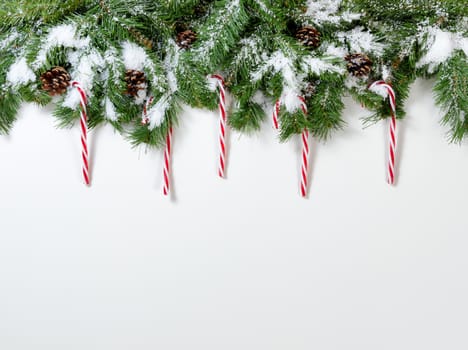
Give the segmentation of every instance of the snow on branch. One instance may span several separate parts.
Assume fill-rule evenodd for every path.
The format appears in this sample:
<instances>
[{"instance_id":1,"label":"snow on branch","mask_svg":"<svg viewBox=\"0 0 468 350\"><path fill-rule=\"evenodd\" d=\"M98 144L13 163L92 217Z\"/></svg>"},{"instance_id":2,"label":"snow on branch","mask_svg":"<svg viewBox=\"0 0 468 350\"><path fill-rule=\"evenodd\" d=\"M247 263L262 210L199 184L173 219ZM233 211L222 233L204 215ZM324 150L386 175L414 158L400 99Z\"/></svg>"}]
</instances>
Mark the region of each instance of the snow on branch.
<instances>
[{"instance_id":1,"label":"snow on branch","mask_svg":"<svg viewBox=\"0 0 468 350\"><path fill-rule=\"evenodd\" d=\"M376 56L380 56L384 53L385 45L378 41L376 37L368 30L366 30L362 27L359 26L347 32L339 32L337 35L338 39L341 43L348 44L351 52L356 53L362 52L374 54Z\"/></svg>"},{"instance_id":2,"label":"snow on branch","mask_svg":"<svg viewBox=\"0 0 468 350\"><path fill-rule=\"evenodd\" d=\"M428 27L425 32L427 36L425 48L426 52L417 63L415 67L420 68L427 65L429 73L434 73L438 66L448 60L456 50L462 50L468 57L468 39L460 34L458 33L447 32L435 27Z\"/></svg>"},{"instance_id":3,"label":"snow on branch","mask_svg":"<svg viewBox=\"0 0 468 350\"><path fill-rule=\"evenodd\" d=\"M49 32L41 46L36 59L32 65L33 69L39 69L46 62L47 58L47 54L53 49L57 47L71 48L78 49L83 49L89 47L90 41L90 37L81 38L77 32L76 26L72 24L63 24L52 28Z\"/></svg>"},{"instance_id":4,"label":"snow on branch","mask_svg":"<svg viewBox=\"0 0 468 350\"><path fill-rule=\"evenodd\" d=\"M307 7L306 16L310 16L316 24L322 24L327 23L338 24L341 22L350 22L356 20L360 18L360 14L354 13L347 11L340 12L343 0L308 0Z\"/></svg>"},{"instance_id":5,"label":"snow on branch","mask_svg":"<svg viewBox=\"0 0 468 350\"><path fill-rule=\"evenodd\" d=\"M298 74L295 70L295 57L287 57L282 50L277 50L268 58L266 58L263 66L252 74L251 77L253 82L259 81L263 76L269 72L276 74L281 74L283 81L283 90L281 98L281 101L289 112L293 112L300 108L300 101L298 97L300 94L300 87L303 75Z\"/></svg>"},{"instance_id":6,"label":"snow on branch","mask_svg":"<svg viewBox=\"0 0 468 350\"><path fill-rule=\"evenodd\" d=\"M335 65L332 61L325 58L322 58L307 56L302 59L301 67L305 73L319 75L326 72L342 74L345 72L345 68Z\"/></svg>"},{"instance_id":7,"label":"snow on branch","mask_svg":"<svg viewBox=\"0 0 468 350\"><path fill-rule=\"evenodd\" d=\"M28 83L32 82L36 79L36 75L34 73L28 65L25 57L20 57L14 64L10 66L9 70L8 70L6 79L9 84L13 87L18 87L23 85L27 85Z\"/></svg>"}]
</instances>

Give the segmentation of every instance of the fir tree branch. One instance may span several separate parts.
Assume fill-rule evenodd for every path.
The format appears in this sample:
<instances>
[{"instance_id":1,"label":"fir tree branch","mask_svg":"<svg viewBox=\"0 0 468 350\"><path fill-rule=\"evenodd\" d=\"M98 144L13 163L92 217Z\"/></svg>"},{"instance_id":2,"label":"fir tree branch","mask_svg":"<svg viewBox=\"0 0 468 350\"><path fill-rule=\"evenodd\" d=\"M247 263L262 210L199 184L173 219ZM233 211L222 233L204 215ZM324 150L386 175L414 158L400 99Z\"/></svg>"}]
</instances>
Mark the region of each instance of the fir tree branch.
<instances>
[{"instance_id":1,"label":"fir tree branch","mask_svg":"<svg viewBox=\"0 0 468 350\"><path fill-rule=\"evenodd\" d=\"M448 61L447 64L443 65L438 74L436 83L434 87L434 91L437 105L441 108L444 114L442 121L444 125L449 126L451 131L449 138L453 142L461 142L468 134L468 64L465 56L461 51Z\"/></svg>"}]
</instances>

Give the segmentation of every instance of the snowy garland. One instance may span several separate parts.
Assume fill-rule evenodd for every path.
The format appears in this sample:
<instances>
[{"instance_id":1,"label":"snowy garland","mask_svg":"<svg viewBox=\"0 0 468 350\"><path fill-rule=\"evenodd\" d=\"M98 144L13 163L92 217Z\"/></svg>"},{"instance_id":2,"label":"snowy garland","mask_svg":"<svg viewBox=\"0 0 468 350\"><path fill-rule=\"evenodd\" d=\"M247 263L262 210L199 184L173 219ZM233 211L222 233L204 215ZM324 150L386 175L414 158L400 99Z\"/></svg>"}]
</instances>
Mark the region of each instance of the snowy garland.
<instances>
[{"instance_id":1,"label":"snowy garland","mask_svg":"<svg viewBox=\"0 0 468 350\"><path fill-rule=\"evenodd\" d=\"M172 135L183 105L212 109L219 105L221 115L220 160L219 173L224 175L227 152L224 141L227 126L242 133L258 130L273 109L273 123L279 130L279 137L283 142L295 135L309 134L318 139L328 139L336 129L344 128L342 97L349 94L374 113L365 123L390 118L391 126L405 116L404 103L415 78L434 78L435 100L443 113L442 122L449 127L449 140L459 142L468 136L467 97L468 16L463 2L458 0L411 2L400 0L174 0L163 1L145 0L40 0L33 5L21 2L0 10L0 132L7 133L12 128L22 101L45 105L52 102L57 106L54 112L60 126L70 126L83 119L83 95L71 84L78 81L81 90L86 92L86 123L89 129L108 122L134 144L165 147L164 194L169 193L170 158ZM231 95L232 107L226 106L226 94ZM206 79L215 75L215 84ZM307 172L301 181L307 185ZM395 154L396 146L389 152ZM393 95L398 104L391 101Z\"/></svg>"}]
</instances>

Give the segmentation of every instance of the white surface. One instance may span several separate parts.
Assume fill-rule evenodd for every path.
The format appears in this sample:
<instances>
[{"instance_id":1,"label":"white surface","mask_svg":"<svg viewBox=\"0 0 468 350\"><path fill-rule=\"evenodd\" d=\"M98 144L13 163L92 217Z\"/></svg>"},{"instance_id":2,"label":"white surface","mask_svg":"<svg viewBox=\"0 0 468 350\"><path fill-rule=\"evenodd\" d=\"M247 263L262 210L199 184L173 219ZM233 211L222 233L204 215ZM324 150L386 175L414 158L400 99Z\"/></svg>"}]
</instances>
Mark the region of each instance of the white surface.
<instances>
[{"instance_id":1,"label":"white surface","mask_svg":"<svg viewBox=\"0 0 468 350\"><path fill-rule=\"evenodd\" d=\"M347 128L328 143L313 146L310 199L304 201L298 194L299 142L279 144L268 120L261 133L251 137L232 135L227 181L216 177L217 137L217 113L189 111L174 135L174 185L176 200L169 200L161 195L162 152L134 150L108 127L92 132L93 186L86 189L80 177L79 129L55 130L53 118L32 106L25 106L11 136L0 138L1 177L0 195L0 348L7 350L84 350L156 349L167 350L310 350L413 350L468 349L467 248L468 146L447 144L427 82L417 82L407 107L409 117L399 125L401 157L398 186L392 189L385 182L386 125L379 124L363 130L359 120L366 112L348 101L346 112Z\"/></svg>"}]
</instances>

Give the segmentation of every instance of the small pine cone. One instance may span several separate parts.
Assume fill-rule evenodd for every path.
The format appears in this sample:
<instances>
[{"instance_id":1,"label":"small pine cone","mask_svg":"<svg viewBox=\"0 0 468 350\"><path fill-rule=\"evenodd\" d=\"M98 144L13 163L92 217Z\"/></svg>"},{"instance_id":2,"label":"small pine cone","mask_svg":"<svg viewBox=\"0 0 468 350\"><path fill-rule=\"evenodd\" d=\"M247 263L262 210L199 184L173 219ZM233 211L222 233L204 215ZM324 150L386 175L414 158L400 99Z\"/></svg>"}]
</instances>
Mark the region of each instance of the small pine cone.
<instances>
[{"instance_id":1,"label":"small pine cone","mask_svg":"<svg viewBox=\"0 0 468 350\"><path fill-rule=\"evenodd\" d=\"M177 35L176 41L179 47L186 49L190 48L197 38L197 34L193 31L189 29L179 32Z\"/></svg>"},{"instance_id":2,"label":"small pine cone","mask_svg":"<svg viewBox=\"0 0 468 350\"><path fill-rule=\"evenodd\" d=\"M316 84L312 82L309 82L305 87L302 92L303 96L307 99L311 98L315 93L316 91Z\"/></svg>"},{"instance_id":3,"label":"small pine cone","mask_svg":"<svg viewBox=\"0 0 468 350\"><path fill-rule=\"evenodd\" d=\"M51 69L47 71L40 76L40 80L42 85L42 89L47 92L52 96L61 95L65 93L70 84L71 78L67 71L62 67L58 66Z\"/></svg>"},{"instance_id":4,"label":"small pine cone","mask_svg":"<svg viewBox=\"0 0 468 350\"><path fill-rule=\"evenodd\" d=\"M311 49L314 49L320 46L321 42L321 33L315 28L311 26L304 26L300 28L296 32L295 36L298 41L304 46Z\"/></svg>"},{"instance_id":5,"label":"small pine cone","mask_svg":"<svg viewBox=\"0 0 468 350\"><path fill-rule=\"evenodd\" d=\"M128 69L126 72L125 78L124 78L127 85L127 89L125 93L127 95L131 97L135 97L137 96L139 91L142 90L146 89L146 78L144 72L136 70Z\"/></svg>"},{"instance_id":6,"label":"small pine cone","mask_svg":"<svg viewBox=\"0 0 468 350\"><path fill-rule=\"evenodd\" d=\"M373 63L367 55L360 53L350 54L345 57L345 59L348 63L347 64L347 69L349 73L356 77L360 77L367 76L371 72Z\"/></svg>"},{"instance_id":7,"label":"small pine cone","mask_svg":"<svg viewBox=\"0 0 468 350\"><path fill-rule=\"evenodd\" d=\"M144 35L144 34L137 30L133 28L130 28L129 31L132 35L138 42L140 44L144 46L150 50L153 48L153 41Z\"/></svg>"}]
</instances>

